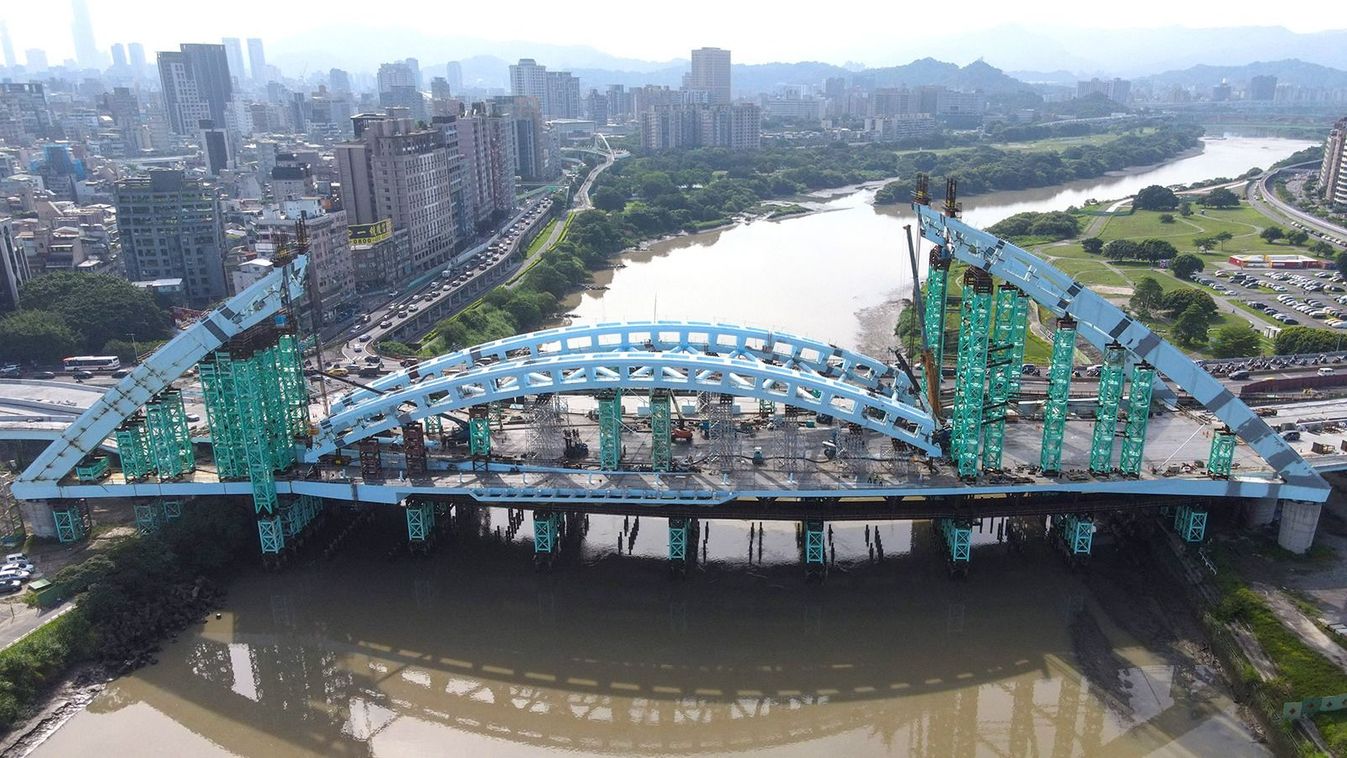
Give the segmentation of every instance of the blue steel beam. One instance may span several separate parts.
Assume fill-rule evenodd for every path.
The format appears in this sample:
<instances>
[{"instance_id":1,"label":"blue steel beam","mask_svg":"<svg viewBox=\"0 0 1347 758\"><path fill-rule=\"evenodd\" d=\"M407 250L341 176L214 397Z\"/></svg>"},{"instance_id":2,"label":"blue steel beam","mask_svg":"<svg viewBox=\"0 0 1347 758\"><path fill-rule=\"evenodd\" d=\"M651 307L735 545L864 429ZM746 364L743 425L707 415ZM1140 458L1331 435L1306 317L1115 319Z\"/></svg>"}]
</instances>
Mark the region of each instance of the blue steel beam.
<instances>
[{"instance_id":1,"label":"blue steel beam","mask_svg":"<svg viewBox=\"0 0 1347 758\"><path fill-rule=\"evenodd\" d=\"M641 352L551 356L543 358L511 360L487 365L459 374L426 381L371 399L333 415L319 424L319 433L304 454L307 462L359 440L428 416L480 404L538 394L591 392L607 389L665 389L684 392L714 392L787 404L853 423L907 443L935 457L942 453L931 437L934 422L927 411L837 380L758 362L747 362L726 356Z\"/></svg>"},{"instance_id":2,"label":"blue steel beam","mask_svg":"<svg viewBox=\"0 0 1347 758\"><path fill-rule=\"evenodd\" d=\"M1059 317L1069 316L1078 322L1078 333L1102 352L1114 341L1124 347L1134 361L1146 361L1229 427L1277 472L1293 491L1302 494L1284 496L1316 502L1326 501L1330 490L1328 483L1253 411L1179 349L1163 340L1145 325L1042 259L992 234L947 217L926 206L914 205L922 236L935 244L948 245L954 258L982 268L1025 291L1029 296ZM1232 478L1227 483L1229 496L1248 496L1243 479Z\"/></svg>"},{"instance_id":3,"label":"blue steel beam","mask_svg":"<svg viewBox=\"0 0 1347 758\"><path fill-rule=\"evenodd\" d=\"M907 376L880 360L820 341L770 329L690 321L636 321L565 327L522 334L428 359L410 368L368 382L369 390L358 389L332 403L335 413L387 392L399 390L418 382L476 368L482 364L524 358L638 351L722 355L744 360L770 362L878 391L893 387L899 397L913 403L915 394Z\"/></svg>"},{"instance_id":4,"label":"blue steel beam","mask_svg":"<svg viewBox=\"0 0 1347 758\"><path fill-rule=\"evenodd\" d=\"M282 307L282 288L293 298L299 298L304 290L307 257L301 255L282 268L269 274L176 336L128 374L96 401L27 467L13 485L13 494L20 499L32 499L33 484L57 482L68 475L83 458L95 451L123 420L133 415L175 380L185 374L210 352L249 328L262 322Z\"/></svg>"}]
</instances>

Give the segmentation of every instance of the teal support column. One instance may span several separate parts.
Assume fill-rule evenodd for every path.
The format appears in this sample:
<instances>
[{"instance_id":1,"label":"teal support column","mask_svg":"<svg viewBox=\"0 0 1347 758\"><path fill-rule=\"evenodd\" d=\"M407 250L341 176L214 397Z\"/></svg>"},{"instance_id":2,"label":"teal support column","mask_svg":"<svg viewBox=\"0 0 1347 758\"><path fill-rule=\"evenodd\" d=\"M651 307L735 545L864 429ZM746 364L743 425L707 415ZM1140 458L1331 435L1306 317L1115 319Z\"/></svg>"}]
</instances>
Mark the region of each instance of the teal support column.
<instances>
[{"instance_id":1,"label":"teal support column","mask_svg":"<svg viewBox=\"0 0 1347 758\"><path fill-rule=\"evenodd\" d=\"M650 415L652 456L652 470L669 472L672 467L671 432L671 395L668 390L656 389L650 393Z\"/></svg>"},{"instance_id":2,"label":"teal support column","mask_svg":"<svg viewBox=\"0 0 1347 758\"><path fill-rule=\"evenodd\" d=\"M948 551L948 560L954 564L968 564L971 559L971 522L962 519L946 518L941 518L936 521L937 529L945 541Z\"/></svg>"},{"instance_id":3,"label":"teal support column","mask_svg":"<svg viewBox=\"0 0 1347 758\"><path fill-rule=\"evenodd\" d=\"M553 511L541 510L533 510L535 556L553 556L559 546L557 542L559 515Z\"/></svg>"},{"instance_id":4,"label":"teal support column","mask_svg":"<svg viewBox=\"0 0 1347 758\"><path fill-rule=\"evenodd\" d=\"M58 541L64 544L78 541L84 537L86 532L86 527L81 509L75 505L69 507L52 510Z\"/></svg>"},{"instance_id":5,"label":"teal support column","mask_svg":"<svg viewBox=\"0 0 1347 758\"><path fill-rule=\"evenodd\" d=\"M988 381L982 419L982 467L984 471L1000 470L1002 464L1006 418L1011 395L1011 380L1019 376L1021 365L1016 359L1017 352L1013 340L1018 302L1022 300L1018 288L1004 283L996 292L993 310L991 335L987 355Z\"/></svg>"},{"instance_id":6,"label":"teal support column","mask_svg":"<svg viewBox=\"0 0 1347 758\"><path fill-rule=\"evenodd\" d=\"M1192 543L1198 543L1204 539L1208 516L1207 511L1184 505L1175 510L1174 529L1185 542Z\"/></svg>"},{"instance_id":7,"label":"teal support column","mask_svg":"<svg viewBox=\"0 0 1347 758\"><path fill-rule=\"evenodd\" d=\"M148 433L142 416L137 415L124 421L117 429L114 434L123 475L128 482L145 478L153 469L153 462L149 447Z\"/></svg>"},{"instance_id":8,"label":"teal support column","mask_svg":"<svg viewBox=\"0 0 1347 758\"><path fill-rule=\"evenodd\" d=\"M147 535L157 532L161 525L161 509L157 504L151 503L137 504L133 506L136 527L139 534Z\"/></svg>"},{"instance_id":9,"label":"teal support column","mask_svg":"<svg viewBox=\"0 0 1347 758\"><path fill-rule=\"evenodd\" d=\"M600 453L600 470L613 471L619 469L622 452L621 389L603 390L597 392Z\"/></svg>"},{"instance_id":10,"label":"teal support column","mask_svg":"<svg viewBox=\"0 0 1347 758\"><path fill-rule=\"evenodd\" d=\"M924 299L924 330L927 348L931 353L935 368L936 390L938 394L943 359L949 267L949 261L942 256L938 247L931 250ZM923 391L926 392L926 372L920 370L919 375Z\"/></svg>"},{"instance_id":11,"label":"teal support column","mask_svg":"<svg viewBox=\"0 0 1347 758\"><path fill-rule=\"evenodd\" d=\"M285 544L284 528L280 516L274 516L266 518L261 518L257 521L261 551L265 555L276 555L283 551Z\"/></svg>"},{"instance_id":12,"label":"teal support column","mask_svg":"<svg viewBox=\"0 0 1347 758\"><path fill-rule=\"evenodd\" d=\"M1119 470L1122 475L1132 478L1140 477L1156 372L1153 367L1143 361L1134 367L1130 380L1127 409L1128 413L1124 437L1121 447Z\"/></svg>"},{"instance_id":13,"label":"teal support column","mask_svg":"<svg viewBox=\"0 0 1347 758\"><path fill-rule=\"evenodd\" d=\"M181 517L183 503L179 500L164 500L162 503L162 510L164 523L170 523Z\"/></svg>"},{"instance_id":14,"label":"teal support column","mask_svg":"<svg viewBox=\"0 0 1347 758\"><path fill-rule=\"evenodd\" d=\"M1099 379L1098 400L1090 456L1090 472L1097 474L1108 474L1113 472L1112 459L1124 379L1124 363L1125 353L1122 347L1116 343L1108 346Z\"/></svg>"},{"instance_id":15,"label":"teal support column","mask_svg":"<svg viewBox=\"0 0 1347 758\"><path fill-rule=\"evenodd\" d=\"M90 483L98 481L110 474L110 459L104 455L99 456L86 458L75 469L77 480L83 483Z\"/></svg>"},{"instance_id":16,"label":"teal support column","mask_svg":"<svg viewBox=\"0 0 1347 758\"><path fill-rule=\"evenodd\" d=\"M960 479L968 480L978 475L982 420L987 377L987 353L989 334L992 292L992 280L987 272L971 266L965 272L963 279L961 314L954 403L951 428L951 449Z\"/></svg>"},{"instance_id":17,"label":"teal support column","mask_svg":"<svg viewBox=\"0 0 1347 758\"><path fill-rule=\"evenodd\" d=\"M824 523L823 519L812 518L803 520L803 549L805 568L808 576L813 577L821 576L826 567L827 557Z\"/></svg>"},{"instance_id":18,"label":"teal support column","mask_svg":"<svg viewBox=\"0 0 1347 758\"><path fill-rule=\"evenodd\" d=\"M1060 538L1067 554L1072 557L1089 555L1092 551L1092 545L1095 528L1092 518L1086 515L1069 514L1051 516L1052 529Z\"/></svg>"},{"instance_id":19,"label":"teal support column","mask_svg":"<svg viewBox=\"0 0 1347 758\"><path fill-rule=\"evenodd\" d=\"M1213 432L1207 468L1211 477L1228 479L1232 471L1234 454L1237 440L1235 435L1229 427L1224 427Z\"/></svg>"},{"instance_id":20,"label":"teal support column","mask_svg":"<svg viewBox=\"0 0 1347 758\"><path fill-rule=\"evenodd\" d=\"M1048 376L1048 389L1043 411L1043 433L1040 457L1040 468L1044 476L1055 476L1061 473L1061 453L1069 407L1069 395L1073 369L1076 335L1076 322L1068 317L1059 319L1053 339L1053 346Z\"/></svg>"},{"instance_id":21,"label":"teal support column","mask_svg":"<svg viewBox=\"0 0 1347 758\"><path fill-rule=\"evenodd\" d=\"M271 434L274 418L268 416L266 395L272 390L266 385L264 373L258 371L259 356L255 355L250 358L233 362L237 410L244 435L244 444L248 473L253 493L255 513L269 515L274 513L277 503L274 475L276 466L274 461ZM278 539L282 539L279 534L279 522L276 526ZM259 531L263 528L259 520Z\"/></svg>"},{"instance_id":22,"label":"teal support column","mask_svg":"<svg viewBox=\"0 0 1347 758\"><path fill-rule=\"evenodd\" d=\"M1020 394L1028 328L1028 310L1032 301L1023 291L1016 289L1010 335L1011 349L1008 395L1008 402L1013 403L1019 399Z\"/></svg>"},{"instance_id":23,"label":"teal support column","mask_svg":"<svg viewBox=\"0 0 1347 758\"><path fill-rule=\"evenodd\" d=\"M435 518L433 503L420 501L409 501L405 507L408 539L412 543L424 543L428 541L434 528Z\"/></svg>"},{"instance_id":24,"label":"teal support column","mask_svg":"<svg viewBox=\"0 0 1347 758\"><path fill-rule=\"evenodd\" d=\"M668 521L668 533L669 561L677 563L686 562L689 530L689 519L670 517Z\"/></svg>"},{"instance_id":25,"label":"teal support column","mask_svg":"<svg viewBox=\"0 0 1347 758\"><path fill-rule=\"evenodd\" d=\"M469 451L474 458L487 457L491 454L490 409L485 405L479 405L469 408Z\"/></svg>"}]
</instances>

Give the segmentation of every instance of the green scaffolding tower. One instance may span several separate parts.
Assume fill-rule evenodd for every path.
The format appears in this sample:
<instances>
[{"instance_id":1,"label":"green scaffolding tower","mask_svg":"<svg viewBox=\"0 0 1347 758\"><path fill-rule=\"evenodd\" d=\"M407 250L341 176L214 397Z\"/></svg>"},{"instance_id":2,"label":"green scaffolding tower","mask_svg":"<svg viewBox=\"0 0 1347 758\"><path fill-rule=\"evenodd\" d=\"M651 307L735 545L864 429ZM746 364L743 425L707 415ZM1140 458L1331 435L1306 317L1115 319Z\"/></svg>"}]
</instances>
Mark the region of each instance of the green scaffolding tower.
<instances>
[{"instance_id":1,"label":"green scaffolding tower","mask_svg":"<svg viewBox=\"0 0 1347 758\"><path fill-rule=\"evenodd\" d=\"M1010 340L1012 344L1012 351L1010 363L1008 394L1009 402L1014 403L1020 396L1028 326L1028 316L1030 300L1023 291L1016 289L1016 294L1011 325Z\"/></svg>"},{"instance_id":2,"label":"green scaffolding tower","mask_svg":"<svg viewBox=\"0 0 1347 758\"><path fill-rule=\"evenodd\" d=\"M982 441L982 466L984 470L1000 470L1002 463L1006 417L1012 397L1012 380L1019 377L1023 350L1024 329L1016 329L1016 319L1026 314L1018 288L1004 283L996 292L993 310L991 335L987 357L988 382L983 412ZM1017 347L1014 341L1017 332L1021 343Z\"/></svg>"},{"instance_id":3,"label":"green scaffolding tower","mask_svg":"<svg viewBox=\"0 0 1347 758\"><path fill-rule=\"evenodd\" d=\"M964 273L954 401L951 434L951 446L959 477L963 479L976 478L978 471L978 456L987 379L987 356L992 298L992 279L986 271L970 266Z\"/></svg>"},{"instance_id":4,"label":"green scaffolding tower","mask_svg":"<svg viewBox=\"0 0 1347 758\"><path fill-rule=\"evenodd\" d=\"M1040 462L1041 472L1046 476L1054 476L1061 473L1061 454L1068 412L1070 385L1072 376L1076 337L1076 322L1067 316L1057 320L1048 377L1048 389L1043 411L1043 432Z\"/></svg>"},{"instance_id":5,"label":"green scaffolding tower","mask_svg":"<svg viewBox=\"0 0 1347 758\"><path fill-rule=\"evenodd\" d=\"M1125 353L1121 345L1114 343L1107 347L1099 378L1098 399L1090 455L1090 472L1097 474L1109 474L1113 470L1112 459L1124 379L1124 365Z\"/></svg>"},{"instance_id":6,"label":"green scaffolding tower","mask_svg":"<svg viewBox=\"0 0 1347 758\"><path fill-rule=\"evenodd\" d=\"M469 410L469 451L474 460L489 458L491 451L490 407L486 405L474 405Z\"/></svg>"},{"instance_id":7,"label":"green scaffolding tower","mask_svg":"<svg viewBox=\"0 0 1347 758\"><path fill-rule=\"evenodd\" d=\"M650 415L652 455L652 468L656 471L670 471L672 466L671 433L671 402L670 391L663 389L653 389L650 395Z\"/></svg>"},{"instance_id":8,"label":"green scaffolding tower","mask_svg":"<svg viewBox=\"0 0 1347 758\"><path fill-rule=\"evenodd\" d=\"M270 391L265 382L265 372L259 370L259 361L255 355L235 362L235 396L244 444L246 461L253 492L256 514L274 514L277 502L274 474L277 467L273 454L273 435L270 427L275 418L268 415L269 403L265 400ZM259 528L264 530L263 541L265 553L269 530L275 529L274 537L283 540L279 522L264 528L259 520Z\"/></svg>"},{"instance_id":9,"label":"green scaffolding tower","mask_svg":"<svg viewBox=\"0 0 1347 758\"><path fill-rule=\"evenodd\" d=\"M943 256L940 247L933 247L930 254L924 301L924 331L926 343L925 347L930 351L935 369L936 393L939 389L943 357L949 269L949 260ZM927 374L923 371L919 373L923 391L926 391Z\"/></svg>"},{"instance_id":10,"label":"green scaffolding tower","mask_svg":"<svg viewBox=\"0 0 1347 758\"><path fill-rule=\"evenodd\" d=\"M293 333L286 332L279 335L272 356L290 439L305 437L311 433L310 424L308 389L303 372L302 361L296 338Z\"/></svg>"},{"instance_id":11,"label":"green scaffolding tower","mask_svg":"<svg viewBox=\"0 0 1347 758\"><path fill-rule=\"evenodd\" d=\"M600 469L611 471L619 469L622 449L621 436L621 389L612 389L597 392L600 452Z\"/></svg>"},{"instance_id":12,"label":"green scaffolding tower","mask_svg":"<svg viewBox=\"0 0 1347 758\"><path fill-rule=\"evenodd\" d=\"M127 481L139 480L148 476L153 466L153 459L150 448L148 433L143 415L138 414L125 420L114 433L123 474Z\"/></svg>"},{"instance_id":13,"label":"green scaffolding tower","mask_svg":"<svg viewBox=\"0 0 1347 758\"><path fill-rule=\"evenodd\" d=\"M1140 477L1156 372L1154 368L1144 361L1133 368L1130 380L1128 402L1128 415L1121 449L1119 470L1125 477Z\"/></svg>"},{"instance_id":14,"label":"green scaffolding tower","mask_svg":"<svg viewBox=\"0 0 1347 758\"><path fill-rule=\"evenodd\" d=\"M145 428L148 433L150 455L160 480L177 478L193 470L195 463L188 423L180 391L173 389L162 391L145 406Z\"/></svg>"},{"instance_id":15,"label":"green scaffolding tower","mask_svg":"<svg viewBox=\"0 0 1347 758\"><path fill-rule=\"evenodd\" d=\"M1236 447L1236 434L1228 427L1223 427L1213 433L1207 469L1212 477L1228 479L1231 474L1233 465L1233 458Z\"/></svg>"},{"instance_id":16,"label":"green scaffolding tower","mask_svg":"<svg viewBox=\"0 0 1347 758\"><path fill-rule=\"evenodd\" d=\"M220 350L209 355L198 365L211 437L211 448L218 476L222 480L247 478L248 474L247 456L242 425L239 420L235 389L234 366L227 350Z\"/></svg>"}]
</instances>

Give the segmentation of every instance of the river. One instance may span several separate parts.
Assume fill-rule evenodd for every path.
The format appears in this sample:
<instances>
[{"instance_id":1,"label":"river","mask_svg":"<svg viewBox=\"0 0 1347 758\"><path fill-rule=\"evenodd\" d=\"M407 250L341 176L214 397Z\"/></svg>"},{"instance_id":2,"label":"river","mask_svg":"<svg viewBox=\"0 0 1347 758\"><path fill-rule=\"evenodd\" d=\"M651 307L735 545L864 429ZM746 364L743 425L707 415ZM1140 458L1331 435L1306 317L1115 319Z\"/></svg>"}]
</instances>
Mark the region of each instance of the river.
<instances>
[{"instance_id":1,"label":"river","mask_svg":"<svg viewBox=\"0 0 1347 758\"><path fill-rule=\"evenodd\" d=\"M971 577L955 582L944 574L943 549L925 523L835 524L831 537L837 561L822 586L803 582L792 523L766 523L757 541L744 523L706 522L699 566L684 580L668 578L664 523L595 516L549 574L531 570L529 524L511 535L502 510L458 513L452 537L428 558L388 558L404 537L395 511L388 511L334 562L299 564L279 573L240 576L220 613L165 645L157 664L115 681L33 751L36 756L426 756L749 755L775 757L830 755L1022 756L1267 755L1244 726L1176 598L1123 551L1101 543L1089 572L1070 572L1041 539L1017 553L998 540L996 522L975 535ZM777 327L853 346L883 344L883 310L910 286L901 225L912 222L904 209L873 209L871 188L816 199L819 213L661 242L600 278L611 289L583 294L572 308L580 320L675 318L736 321ZM981 226L1022 210L1046 210L1129 194L1148 184L1187 183L1269 164L1309 144L1296 140L1231 138L1209 141L1204 152L1158 168L1061 187L967 198L964 217Z\"/></svg>"}]
</instances>

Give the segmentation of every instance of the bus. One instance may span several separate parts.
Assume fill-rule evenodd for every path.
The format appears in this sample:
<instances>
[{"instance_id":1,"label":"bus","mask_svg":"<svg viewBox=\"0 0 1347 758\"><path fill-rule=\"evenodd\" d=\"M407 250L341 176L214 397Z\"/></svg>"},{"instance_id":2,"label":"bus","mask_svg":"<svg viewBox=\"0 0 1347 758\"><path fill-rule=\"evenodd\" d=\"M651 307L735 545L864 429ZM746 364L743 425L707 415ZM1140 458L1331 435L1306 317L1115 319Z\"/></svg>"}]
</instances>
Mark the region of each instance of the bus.
<instances>
[{"instance_id":1,"label":"bus","mask_svg":"<svg viewBox=\"0 0 1347 758\"><path fill-rule=\"evenodd\" d=\"M93 372L105 371L109 372L119 370L121 366L120 359L116 356L77 356L64 358L63 363L64 371L71 372L82 370Z\"/></svg>"}]
</instances>

